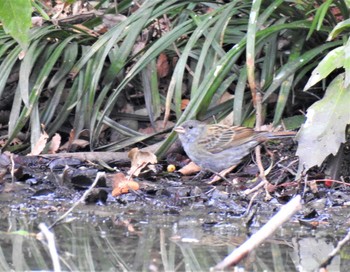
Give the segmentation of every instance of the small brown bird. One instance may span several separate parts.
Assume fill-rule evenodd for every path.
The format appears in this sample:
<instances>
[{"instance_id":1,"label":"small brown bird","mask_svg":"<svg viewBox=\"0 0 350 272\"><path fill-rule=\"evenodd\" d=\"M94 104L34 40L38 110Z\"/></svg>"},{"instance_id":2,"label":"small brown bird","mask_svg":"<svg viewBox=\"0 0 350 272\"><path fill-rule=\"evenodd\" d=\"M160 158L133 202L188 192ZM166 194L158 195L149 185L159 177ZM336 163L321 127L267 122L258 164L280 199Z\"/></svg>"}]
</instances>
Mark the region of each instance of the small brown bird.
<instances>
[{"instance_id":1,"label":"small brown bird","mask_svg":"<svg viewBox=\"0 0 350 272\"><path fill-rule=\"evenodd\" d=\"M232 166L240 163L245 156L249 154L254 147L270 139L289 137L295 136L296 132L278 132L256 131L251 128L235 126L216 125L209 125L193 120L189 120L174 129L177 133L185 151L189 158L203 169L219 172Z\"/></svg>"}]
</instances>

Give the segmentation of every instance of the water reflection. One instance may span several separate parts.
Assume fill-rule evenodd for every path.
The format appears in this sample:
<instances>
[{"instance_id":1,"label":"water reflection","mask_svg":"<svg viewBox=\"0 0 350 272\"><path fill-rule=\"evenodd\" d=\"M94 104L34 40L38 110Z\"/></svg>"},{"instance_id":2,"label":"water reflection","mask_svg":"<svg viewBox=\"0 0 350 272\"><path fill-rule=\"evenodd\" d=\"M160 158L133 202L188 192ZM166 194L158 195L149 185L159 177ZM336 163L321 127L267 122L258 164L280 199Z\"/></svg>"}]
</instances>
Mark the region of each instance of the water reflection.
<instances>
[{"instance_id":1,"label":"water reflection","mask_svg":"<svg viewBox=\"0 0 350 272\"><path fill-rule=\"evenodd\" d=\"M62 269L66 271L207 271L221 260L236 247L246 240L246 230L242 220L235 218L224 218L220 215L209 215L203 211L199 212L190 209L181 211L179 215L164 214L164 211L142 209L88 206L82 206L81 212L73 214L70 218L71 222L58 225L53 229ZM335 233L324 227L315 231L302 227L295 221L278 232L239 265L242 271L313 271L333 248L344 233ZM45 222L48 226L57 218L59 214L28 213L10 210L10 213L3 211L0 227L2 231L0 242L0 271L8 271L53 270L49 252L45 244L36 239L37 227L40 222ZM342 250L342 255L335 258L329 267L329 271L342 271L348 264L349 246Z\"/></svg>"}]
</instances>

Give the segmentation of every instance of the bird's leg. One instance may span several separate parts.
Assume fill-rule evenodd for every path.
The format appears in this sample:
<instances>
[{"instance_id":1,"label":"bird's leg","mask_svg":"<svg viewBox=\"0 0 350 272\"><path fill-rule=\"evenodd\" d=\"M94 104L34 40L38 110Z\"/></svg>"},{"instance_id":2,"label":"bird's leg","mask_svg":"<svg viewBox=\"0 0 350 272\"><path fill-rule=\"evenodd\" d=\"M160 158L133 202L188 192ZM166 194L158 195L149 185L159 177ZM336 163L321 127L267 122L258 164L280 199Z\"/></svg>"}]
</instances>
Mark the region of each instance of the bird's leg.
<instances>
[{"instance_id":1,"label":"bird's leg","mask_svg":"<svg viewBox=\"0 0 350 272\"><path fill-rule=\"evenodd\" d=\"M203 170L203 169L199 171L192 179L192 181L200 181L205 177L208 172L207 170Z\"/></svg>"},{"instance_id":2,"label":"bird's leg","mask_svg":"<svg viewBox=\"0 0 350 272\"><path fill-rule=\"evenodd\" d=\"M219 173L210 170L211 172L215 174L215 175L212 179L208 184L212 184L216 182L221 180L221 179L225 180L225 181L230 183L230 181L224 177L229 173L234 169L235 169L237 165L234 165L228 168L223 170Z\"/></svg>"},{"instance_id":3,"label":"bird's leg","mask_svg":"<svg viewBox=\"0 0 350 272\"><path fill-rule=\"evenodd\" d=\"M270 158L274 159L274 153L271 151L270 150L266 145L265 143L261 144L261 148L262 146L265 151L270 157Z\"/></svg>"},{"instance_id":4,"label":"bird's leg","mask_svg":"<svg viewBox=\"0 0 350 272\"><path fill-rule=\"evenodd\" d=\"M204 178L209 171L212 174L214 174L214 177L210 180L212 181L207 182L208 184L212 184L222 179L229 183L231 182L223 176L231 171L229 171L224 173L224 175L222 173L228 169L224 170L219 173L215 171L208 169L204 169L206 170L202 170L198 173L192 178L192 181L200 181ZM228 168L230 169L232 168Z\"/></svg>"}]
</instances>

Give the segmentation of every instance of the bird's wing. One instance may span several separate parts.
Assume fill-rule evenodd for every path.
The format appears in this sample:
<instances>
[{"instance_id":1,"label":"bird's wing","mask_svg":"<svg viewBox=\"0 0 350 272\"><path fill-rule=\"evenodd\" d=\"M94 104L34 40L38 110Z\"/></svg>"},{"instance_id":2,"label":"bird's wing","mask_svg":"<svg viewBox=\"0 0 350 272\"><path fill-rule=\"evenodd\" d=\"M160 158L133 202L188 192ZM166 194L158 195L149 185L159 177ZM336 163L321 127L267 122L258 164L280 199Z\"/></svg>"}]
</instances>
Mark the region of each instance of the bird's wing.
<instances>
[{"instance_id":1,"label":"bird's wing","mask_svg":"<svg viewBox=\"0 0 350 272\"><path fill-rule=\"evenodd\" d=\"M217 153L222 151L228 149L241 145L255 139L259 133L250 128L242 127L232 127L221 125L213 125L208 128L205 139L202 140L198 143L204 148L211 153Z\"/></svg>"}]
</instances>

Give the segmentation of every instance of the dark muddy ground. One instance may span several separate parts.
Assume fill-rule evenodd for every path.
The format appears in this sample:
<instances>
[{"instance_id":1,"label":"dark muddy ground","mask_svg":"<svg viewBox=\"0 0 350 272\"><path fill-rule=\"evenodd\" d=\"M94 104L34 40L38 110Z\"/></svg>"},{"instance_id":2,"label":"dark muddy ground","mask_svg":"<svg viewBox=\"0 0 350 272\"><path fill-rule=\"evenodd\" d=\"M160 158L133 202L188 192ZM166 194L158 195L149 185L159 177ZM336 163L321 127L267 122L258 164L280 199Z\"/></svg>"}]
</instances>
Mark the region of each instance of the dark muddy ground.
<instances>
[{"instance_id":1,"label":"dark muddy ground","mask_svg":"<svg viewBox=\"0 0 350 272\"><path fill-rule=\"evenodd\" d=\"M293 174L298 166L291 148L284 143L284 150L279 143L277 147L273 144L269 149L274 155L275 165L266 177L272 183L267 188L272 198L266 201L266 190L260 189L258 194L244 194L245 190L252 188L259 182L257 166L251 161L241 165L226 178L231 182L222 181L212 185L207 183L210 175L201 180L166 171L167 162L159 163L156 172L149 171L133 179L140 183L141 189L114 197L111 196L113 174L100 165L73 159L61 159L58 154L56 159L39 157L15 157L15 182L11 179L10 168L4 175L1 197L2 237L0 244L0 270L52 270L51 258L45 243L35 239L39 223L44 222L48 227L75 203L92 183L97 172L106 171L106 178L101 180L84 203L77 206L64 221L52 228L62 269L66 270L113 271L207 271L258 230L289 200L296 194L302 194L303 209L263 244L238 265L246 271L293 271L297 270L312 271L322 262L346 233L349 226L348 206L350 199L348 185L331 183L315 170L313 186L305 185L305 179L296 183ZM328 267L329 271L343 271L350 264L347 257L350 246L345 246L341 254L336 256ZM108 164L125 172L130 168L130 162L117 162ZM271 160L265 153L263 160L267 169Z\"/></svg>"}]
</instances>

